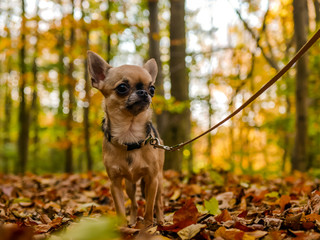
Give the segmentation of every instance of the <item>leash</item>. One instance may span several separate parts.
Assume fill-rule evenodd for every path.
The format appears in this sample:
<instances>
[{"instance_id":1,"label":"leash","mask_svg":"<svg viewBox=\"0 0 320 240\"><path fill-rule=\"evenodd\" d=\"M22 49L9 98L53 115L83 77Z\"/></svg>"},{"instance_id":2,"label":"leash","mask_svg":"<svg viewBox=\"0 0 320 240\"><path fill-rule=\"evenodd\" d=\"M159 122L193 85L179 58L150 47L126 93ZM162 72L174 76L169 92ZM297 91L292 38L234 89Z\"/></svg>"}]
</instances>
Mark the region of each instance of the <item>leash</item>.
<instances>
[{"instance_id":1,"label":"leash","mask_svg":"<svg viewBox=\"0 0 320 240\"><path fill-rule=\"evenodd\" d=\"M305 53L309 50L320 37L320 30L319 28L315 34L306 42L289 62L270 80L263 86L253 95L249 99L233 112L225 118L212 127L206 131L195 137L187 141L173 146L169 146L161 145L159 139L155 138L151 139L150 143L154 148L158 148L163 149L167 151L175 151L180 149L203 136L214 130L240 112L256 99L276 82L299 60L302 56Z\"/></svg>"}]
</instances>

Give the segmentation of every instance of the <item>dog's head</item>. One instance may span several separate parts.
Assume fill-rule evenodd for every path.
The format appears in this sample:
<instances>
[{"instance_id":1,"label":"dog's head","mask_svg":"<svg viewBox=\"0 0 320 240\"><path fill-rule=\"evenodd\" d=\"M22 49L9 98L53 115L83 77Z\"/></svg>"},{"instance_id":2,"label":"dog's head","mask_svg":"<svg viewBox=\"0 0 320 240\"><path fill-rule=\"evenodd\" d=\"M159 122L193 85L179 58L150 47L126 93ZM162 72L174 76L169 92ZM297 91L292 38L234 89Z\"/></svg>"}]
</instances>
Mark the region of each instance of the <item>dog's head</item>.
<instances>
[{"instance_id":1,"label":"dog's head","mask_svg":"<svg viewBox=\"0 0 320 240\"><path fill-rule=\"evenodd\" d=\"M115 107L122 111L127 112L135 116L148 109L155 91L154 85L158 70L157 65L154 59L148 60L143 67L131 65L123 65L119 67L112 67L97 54L91 51L88 51L88 68L91 76L92 86L98 89L104 95L107 106Z\"/></svg>"}]
</instances>

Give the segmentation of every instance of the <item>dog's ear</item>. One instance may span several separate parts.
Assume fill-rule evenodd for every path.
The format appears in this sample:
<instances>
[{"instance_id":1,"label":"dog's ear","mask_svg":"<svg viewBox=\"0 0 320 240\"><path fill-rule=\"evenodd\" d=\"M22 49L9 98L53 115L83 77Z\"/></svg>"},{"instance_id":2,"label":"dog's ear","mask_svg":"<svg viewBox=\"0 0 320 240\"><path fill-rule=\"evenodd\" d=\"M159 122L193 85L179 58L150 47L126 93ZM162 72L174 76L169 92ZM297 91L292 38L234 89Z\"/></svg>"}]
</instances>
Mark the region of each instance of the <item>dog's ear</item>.
<instances>
[{"instance_id":1,"label":"dog's ear","mask_svg":"<svg viewBox=\"0 0 320 240\"><path fill-rule=\"evenodd\" d=\"M87 51L88 65L88 69L91 76L92 86L100 90L102 89L103 85L103 83L107 75L108 71L111 67L104 59L97 54L91 51Z\"/></svg>"},{"instance_id":2,"label":"dog's ear","mask_svg":"<svg viewBox=\"0 0 320 240\"><path fill-rule=\"evenodd\" d=\"M153 59L148 60L144 65L143 67L149 72L152 78L152 82L155 82L158 71L158 67L156 62L155 59L151 58Z\"/></svg>"}]
</instances>

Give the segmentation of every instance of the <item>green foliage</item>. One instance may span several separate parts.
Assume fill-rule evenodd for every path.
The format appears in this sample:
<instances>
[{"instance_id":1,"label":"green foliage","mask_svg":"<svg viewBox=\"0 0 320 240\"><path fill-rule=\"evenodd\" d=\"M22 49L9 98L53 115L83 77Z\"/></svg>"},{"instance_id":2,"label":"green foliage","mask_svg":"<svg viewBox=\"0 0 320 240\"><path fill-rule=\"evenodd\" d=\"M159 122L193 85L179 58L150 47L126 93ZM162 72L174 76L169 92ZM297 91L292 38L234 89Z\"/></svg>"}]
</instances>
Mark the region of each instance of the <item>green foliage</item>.
<instances>
[{"instance_id":1,"label":"green foliage","mask_svg":"<svg viewBox=\"0 0 320 240\"><path fill-rule=\"evenodd\" d=\"M220 209L219 208L219 204L216 198L213 197L208 201L205 200L204 205L206 209L209 213L213 215L217 215L221 213Z\"/></svg>"},{"instance_id":2,"label":"green foliage","mask_svg":"<svg viewBox=\"0 0 320 240\"><path fill-rule=\"evenodd\" d=\"M278 199L280 197L279 192L272 191L274 192L267 193L265 196L265 197L274 198Z\"/></svg>"},{"instance_id":3,"label":"green foliage","mask_svg":"<svg viewBox=\"0 0 320 240\"><path fill-rule=\"evenodd\" d=\"M116 230L119 223L118 219L113 217L108 217L92 218L86 217L88 218L82 218L79 223L74 223L64 231L59 234L55 236L50 237L49 240L54 240L58 239L65 240L106 240L119 239L120 236L118 231Z\"/></svg>"}]
</instances>

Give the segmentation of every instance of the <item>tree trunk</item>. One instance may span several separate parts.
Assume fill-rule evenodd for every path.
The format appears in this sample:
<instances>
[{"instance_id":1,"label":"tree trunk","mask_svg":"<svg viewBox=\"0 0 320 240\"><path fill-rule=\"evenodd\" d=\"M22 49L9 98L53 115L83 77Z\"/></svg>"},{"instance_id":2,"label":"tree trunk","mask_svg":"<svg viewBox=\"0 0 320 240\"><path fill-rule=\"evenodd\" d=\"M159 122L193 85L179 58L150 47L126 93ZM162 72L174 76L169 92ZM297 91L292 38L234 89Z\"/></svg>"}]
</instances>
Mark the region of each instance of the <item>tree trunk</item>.
<instances>
[{"instance_id":1,"label":"tree trunk","mask_svg":"<svg viewBox=\"0 0 320 240\"><path fill-rule=\"evenodd\" d=\"M32 69L33 75L33 89L34 89L32 97L31 110L31 120L33 128L33 145L32 158L33 162L32 166L32 170L35 174L37 171L38 162L39 142L39 122L38 120L39 110L38 89L37 91L38 75L37 77L38 71L37 61L38 53L38 43L39 39L38 26L38 17L36 21L37 22L36 27L37 31L35 36L37 40L34 46L34 53ZM36 4L37 8L37 15L39 15L39 0L37 0Z\"/></svg>"},{"instance_id":2,"label":"tree trunk","mask_svg":"<svg viewBox=\"0 0 320 240\"><path fill-rule=\"evenodd\" d=\"M84 103L85 105L83 109L84 126L85 146L86 155L87 163L87 171L92 171L93 165L93 161L91 152L90 137L90 123L89 118L90 114L90 105L91 99L90 92L91 86L89 78L88 71L87 58L85 56L84 64L84 69L85 89L85 96ZM85 50L89 50L90 46L89 45L89 39L90 33L88 29L86 27L83 19L82 20L82 26L83 32L85 36L86 47ZM82 18L85 14L82 8ZM83 55L86 56L86 51L84 51Z\"/></svg>"},{"instance_id":3,"label":"tree trunk","mask_svg":"<svg viewBox=\"0 0 320 240\"><path fill-rule=\"evenodd\" d=\"M3 171L5 174L9 173L9 159L6 154L6 151L7 147L10 143L11 139L10 135L11 119L11 110L12 106L11 91L9 84L10 79L10 76L8 76L5 83L5 110L4 119L3 132L4 136L3 143L4 148L3 157L4 163L3 167ZM9 57L8 60L8 72L10 75L11 69L11 57Z\"/></svg>"},{"instance_id":4,"label":"tree trunk","mask_svg":"<svg viewBox=\"0 0 320 240\"><path fill-rule=\"evenodd\" d=\"M316 25L319 26L320 20L320 5L319 0L314 0L314 4L315 14Z\"/></svg>"},{"instance_id":5,"label":"tree trunk","mask_svg":"<svg viewBox=\"0 0 320 240\"><path fill-rule=\"evenodd\" d=\"M72 135L73 113L74 101L75 103L74 94L75 80L72 75L74 70L73 54L72 54L75 38L74 20L73 19L75 5L74 7L74 0L72 0L72 14L70 19L71 23L70 31L69 48L70 53L69 57L68 76L67 82L68 98L69 98L68 113L66 123L66 132L67 140L68 144L66 150L66 161L65 170L68 174L73 172L73 144L71 139L70 138Z\"/></svg>"},{"instance_id":6,"label":"tree trunk","mask_svg":"<svg viewBox=\"0 0 320 240\"><path fill-rule=\"evenodd\" d=\"M4 138L3 139L3 162L4 160L3 169L4 174L8 174L10 170L9 158L6 151L8 147L8 146L11 142L11 134L10 129L11 131L12 107L11 88L9 82L10 84L10 76L12 69L12 57L9 55L7 58L6 66L7 64L7 69L6 69L8 74L5 80L4 84L5 88L4 93L4 115L3 134ZM9 27L7 33L7 38L11 40L11 33ZM10 20L9 16L6 20L6 26L8 27L10 24ZM10 17L11 12L11 8L7 10Z\"/></svg>"},{"instance_id":7,"label":"tree trunk","mask_svg":"<svg viewBox=\"0 0 320 240\"><path fill-rule=\"evenodd\" d=\"M63 114L63 102L64 80L65 68L63 60L65 56L64 53L64 43L65 45L64 36L64 31L62 26L62 31L61 31L59 36L58 37L57 45L56 46L58 50L59 54L58 67L58 73L59 91L59 100L58 113L58 117L61 118Z\"/></svg>"},{"instance_id":8,"label":"tree trunk","mask_svg":"<svg viewBox=\"0 0 320 240\"><path fill-rule=\"evenodd\" d=\"M296 68L296 129L295 144L292 159L292 170L306 171L307 169L309 159L308 158L308 146L307 142L308 138L308 114L307 110L308 86L308 57L307 53L301 57L297 63ZM297 50L303 46L307 40L308 27L307 16L307 1L297 0L293 0L293 13L295 34L296 42L296 46Z\"/></svg>"},{"instance_id":9,"label":"tree trunk","mask_svg":"<svg viewBox=\"0 0 320 240\"><path fill-rule=\"evenodd\" d=\"M214 109L212 107L211 101L213 98L212 90L211 85L209 79L207 82L207 87L209 91L208 98L207 97L208 113L208 129L212 127L213 126L212 117L214 113ZM212 135L210 132L207 136L207 148L206 153L208 160L208 167L211 168L212 168L214 164L213 153L213 146Z\"/></svg>"},{"instance_id":10,"label":"tree trunk","mask_svg":"<svg viewBox=\"0 0 320 240\"><path fill-rule=\"evenodd\" d=\"M149 34L149 57L155 59L157 63L158 67L158 73L155 85L156 89L156 94L159 96L164 97L163 76L162 69L162 65L160 57L161 56L160 51L160 41L159 24L158 17L159 13L158 8L158 0L149 0L148 2L149 16L150 33ZM163 125L166 117L164 115L168 113L163 111L161 115L156 115L156 120L157 126L160 136L164 136L164 129Z\"/></svg>"},{"instance_id":11,"label":"tree trunk","mask_svg":"<svg viewBox=\"0 0 320 240\"><path fill-rule=\"evenodd\" d=\"M105 18L107 22L108 26L107 30L106 49L106 56L105 60L109 63L112 58L111 53L111 39L110 34L110 20L112 8L113 1L107 0L108 6L107 10L106 8Z\"/></svg>"},{"instance_id":12,"label":"tree trunk","mask_svg":"<svg viewBox=\"0 0 320 240\"><path fill-rule=\"evenodd\" d=\"M21 25L21 29L20 38L21 48L19 51L19 65L20 69L19 88L19 97L20 101L19 108L19 117L18 122L19 126L18 147L18 162L16 166L16 172L21 174L25 174L27 164L28 156L29 127L29 113L27 109L27 100L24 92L26 85L27 80L26 77L25 51L26 39L26 34L25 36L26 29L25 6L25 1L21 0L21 6L22 10L21 17L22 20Z\"/></svg>"},{"instance_id":13,"label":"tree trunk","mask_svg":"<svg viewBox=\"0 0 320 240\"><path fill-rule=\"evenodd\" d=\"M92 171L93 162L92 157L90 143L90 123L89 119L90 105L91 100L90 93L90 87L91 89L89 78L88 76L87 59L85 59L84 68L85 66L85 79L86 81L85 86L85 90L86 94L85 99L86 106L84 106L84 128L85 142L85 146L87 162L87 169L88 171ZM89 33L88 31L86 32L87 36L87 49L89 49Z\"/></svg>"},{"instance_id":14,"label":"tree trunk","mask_svg":"<svg viewBox=\"0 0 320 240\"><path fill-rule=\"evenodd\" d=\"M171 95L176 101L187 104L182 113L170 113L165 125L165 133L163 137L167 145L174 145L189 139L190 133L190 120L189 97L189 83L185 63L186 52L185 54L186 45L185 28L185 23L184 19L185 15L185 0L171 0L171 6L170 13L171 11L170 26L170 65L171 87ZM182 167L183 151L174 151L167 154L166 160L164 166L165 169L172 169L180 171Z\"/></svg>"}]
</instances>

